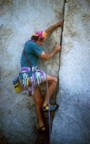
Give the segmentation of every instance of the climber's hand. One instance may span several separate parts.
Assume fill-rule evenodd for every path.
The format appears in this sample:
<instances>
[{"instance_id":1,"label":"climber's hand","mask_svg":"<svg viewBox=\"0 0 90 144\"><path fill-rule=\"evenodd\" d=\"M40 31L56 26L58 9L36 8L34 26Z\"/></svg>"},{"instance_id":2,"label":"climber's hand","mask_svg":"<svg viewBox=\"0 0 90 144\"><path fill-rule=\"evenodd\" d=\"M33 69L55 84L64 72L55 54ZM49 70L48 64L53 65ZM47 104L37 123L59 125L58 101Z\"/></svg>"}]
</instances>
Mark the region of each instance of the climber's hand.
<instances>
[{"instance_id":1,"label":"climber's hand","mask_svg":"<svg viewBox=\"0 0 90 144\"><path fill-rule=\"evenodd\" d=\"M56 53L60 51L61 49L61 48L60 44L57 44L54 50L55 50Z\"/></svg>"}]
</instances>

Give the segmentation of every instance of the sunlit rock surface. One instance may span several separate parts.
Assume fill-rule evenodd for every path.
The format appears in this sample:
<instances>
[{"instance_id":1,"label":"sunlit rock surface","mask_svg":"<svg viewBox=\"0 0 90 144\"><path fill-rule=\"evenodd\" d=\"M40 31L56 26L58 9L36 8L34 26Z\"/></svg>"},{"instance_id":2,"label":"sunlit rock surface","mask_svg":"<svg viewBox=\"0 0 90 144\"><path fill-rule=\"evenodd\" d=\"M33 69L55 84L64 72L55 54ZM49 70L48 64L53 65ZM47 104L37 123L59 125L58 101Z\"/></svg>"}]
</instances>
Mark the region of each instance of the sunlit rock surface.
<instances>
[{"instance_id":1,"label":"sunlit rock surface","mask_svg":"<svg viewBox=\"0 0 90 144\"><path fill-rule=\"evenodd\" d=\"M56 115L53 124L52 136L51 137L52 144L89 144L90 142L90 1L88 0L67 0L65 4L64 26L63 33L63 43L61 55L61 61L60 65L59 78L60 82L58 95L57 102L60 106L60 107L56 113Z\"/></svg>"}]
</instances>

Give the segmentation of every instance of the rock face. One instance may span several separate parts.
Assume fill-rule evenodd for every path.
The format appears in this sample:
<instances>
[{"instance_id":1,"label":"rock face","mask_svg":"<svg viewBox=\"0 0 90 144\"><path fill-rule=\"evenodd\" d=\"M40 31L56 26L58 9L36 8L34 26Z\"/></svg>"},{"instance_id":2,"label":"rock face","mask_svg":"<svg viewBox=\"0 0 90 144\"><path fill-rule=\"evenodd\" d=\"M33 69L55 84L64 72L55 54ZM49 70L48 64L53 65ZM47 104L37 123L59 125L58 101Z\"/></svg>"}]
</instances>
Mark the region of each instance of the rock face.
<instances>
[{"instance_id":1,"label":"rock face","mask_svg":"<svg viewBox=\"0 0 90 144\"><path fill-rule=\"evenodd\" d=\"M37 138L37 134L35 130L37 123L34 103L32 98L22 94L23 93L17 94L15 92L12 83L12 81L18 74L20 67L20 60L21 54L24 44L31 36L34 32L40 30L44 30L51 25L62 19L63 4L65 5L64 10L64 22L62 42L62 47L61 56L58 54L51 60L48 62L40 62L40 67L48 73L58 76L59 74L59 89L57 97L57 103L61 106L56 113L55 116L52 129L51 142L53 144L90 144L90 77L89 79L90 71L90 0L55 0L0 0L0 62L1 60L0 67L0 125L0 143L2 143L1 139L2 139L4 134L4 139L12 144L34 144ZM56 42L60 42L61 29L59 27L50 37L43 48L47 52L51 51L55 45Z\"/></svg>"},{"instance_id":2,"label":"rock face","mask_svg":"<svg viewBox=\"0 0 90 144\"><path fill-rule=\"evenodd\" d=\"M34 106L35 108L34 103L32 97L29 97L22 94L23 93L17 94L15 92L12 84L12 80L17 76L20 69L20 59L22 50L25 42L30 39L31 35L36 31L44 30L53 24L61 20L62 18L62 12L64 1L65 0L44 0L46 1L38 0L10 0L4 1L6 0L0 0L0 62L1 60L0 67L0 76L1 74L0 83L0 133L1 133L8 139L11 144L17 143L18 144L22 143L26 144L30 143L31 144L35 142L37 137L37 134L35 130L36 124L37 124L35 111ZM59 65L59 54L57 54L50 62L46 63L46 64L42 62L40 65L44 70L51 74L58 75ZM52 50L55 45L56 42L60 42L60 33L61 29L59 27L51 36L46 43L44 47L45 51L48 52ZM52 72L52 68L53 66L53 70Z\"/></svg>"},{"instance_id":3,"label":"rock face","mask_svg":"<svg viewBox=\"0 0 90 144\"><path fill-rule=\"evenodd\" d=\"M89 79L90 73L90 1L88 0L81 0L83 1L75 0L67 0L65 4L64 26L63 33L63 42L61 56L61 61L59 74L59 78L60 82L58 96L57 101L60 105L60 109L56 112L56 115L53 124L52 136L51 141L52 144L89 144L90 142L90 90L90 77Z\"/></svg>"}]
</instances>

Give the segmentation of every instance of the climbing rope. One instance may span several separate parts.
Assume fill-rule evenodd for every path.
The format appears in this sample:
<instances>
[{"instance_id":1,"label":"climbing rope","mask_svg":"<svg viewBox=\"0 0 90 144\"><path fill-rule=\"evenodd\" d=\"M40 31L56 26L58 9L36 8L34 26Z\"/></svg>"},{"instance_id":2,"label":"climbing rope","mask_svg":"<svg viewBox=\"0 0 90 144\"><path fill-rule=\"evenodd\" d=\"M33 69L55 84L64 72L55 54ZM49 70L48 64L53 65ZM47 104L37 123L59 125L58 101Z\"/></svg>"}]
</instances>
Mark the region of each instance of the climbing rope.
<instances>
[{"instance_id":1,"label":"climbing rope","mask_svg":"<svg viewBox=\"0 0 90 144\"><path fill-rule=\"evenodd\" d=\"M49 144L50 144L51 138L51 123L50 110L50 103L48 90L48 84L47 75L47 71L46 73L46 93L48 97L48 108L49 106L48 113L48 118L49 130Z\"/></svg>"}]
</instances>

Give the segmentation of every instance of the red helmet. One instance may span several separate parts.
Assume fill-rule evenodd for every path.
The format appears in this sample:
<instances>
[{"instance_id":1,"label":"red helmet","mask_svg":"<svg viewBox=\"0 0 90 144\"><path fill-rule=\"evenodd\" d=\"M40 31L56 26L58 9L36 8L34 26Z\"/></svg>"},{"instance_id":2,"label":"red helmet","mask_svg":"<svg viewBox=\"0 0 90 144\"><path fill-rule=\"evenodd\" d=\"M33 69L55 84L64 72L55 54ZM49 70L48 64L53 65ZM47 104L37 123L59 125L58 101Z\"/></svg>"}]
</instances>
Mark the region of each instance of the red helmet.
<instances>
[{"instance_id":1,"label":"red helmet","mask_svg":"<svg viewBox=\"0 0 90 144\"><path fill-rule=\"evenodd\" d=\"M40 32L34 32L36 33L32 35L34 36L39 36L41 38L46 39L46 32L42 31L38 31Z\"/></svg>"}]
</instances>

